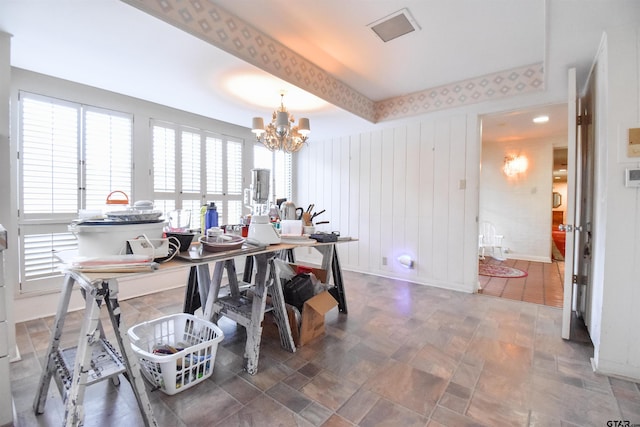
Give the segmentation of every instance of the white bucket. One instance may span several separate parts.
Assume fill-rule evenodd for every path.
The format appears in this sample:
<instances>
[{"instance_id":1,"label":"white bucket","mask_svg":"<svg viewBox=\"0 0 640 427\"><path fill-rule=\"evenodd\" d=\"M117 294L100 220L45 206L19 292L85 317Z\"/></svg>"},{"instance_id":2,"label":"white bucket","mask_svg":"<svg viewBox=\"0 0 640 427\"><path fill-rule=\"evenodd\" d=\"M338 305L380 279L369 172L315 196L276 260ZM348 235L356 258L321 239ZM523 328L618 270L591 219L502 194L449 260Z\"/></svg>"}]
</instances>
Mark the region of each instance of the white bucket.
<instances>
[{"instance_id":1,"label":"white bucket","mask_svg":"<svg viewBox=\"0 0 640 427\"><path fill-rule=\"evenodd\" d=\"M150 239L161 239L166 222L158 222L156 223L130 224L96 225L71 224L68 228L78 239L78 252L79 256L96 257L110 255L126 254L126 241L133 239L143 234Z\"/></svg>"}]
</instances>

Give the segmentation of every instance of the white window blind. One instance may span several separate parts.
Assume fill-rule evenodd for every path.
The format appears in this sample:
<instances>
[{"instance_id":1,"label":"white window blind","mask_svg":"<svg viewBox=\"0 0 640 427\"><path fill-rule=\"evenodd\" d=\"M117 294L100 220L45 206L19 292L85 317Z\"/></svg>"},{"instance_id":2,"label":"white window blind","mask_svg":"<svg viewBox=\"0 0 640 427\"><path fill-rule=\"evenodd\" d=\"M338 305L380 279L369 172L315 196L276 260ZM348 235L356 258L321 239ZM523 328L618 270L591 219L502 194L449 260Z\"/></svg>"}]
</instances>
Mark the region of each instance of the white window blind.
<instances>
[{"instance_id":1,"label":"white window blind","mask_svg":"<svg viewBox=\"0 0 640 427\"><path fill-rule=\"evenodd\" d=\"M292 200L292 154L280 151L275 153L274 152L275 182L275 199L284 198L288 200Z\"/></svg>"},{"instance_id":2,"label":"white window blind","mask_svg":"<svg viewBox=\"0 0 640 427\"><path fill-rule=\"evenodd\" d=\"M202 205L199 198L198 200L186 200L182 201L182 210L190 210L190 228L199 228L201 219L200 212Z\"/></svg>"},{"instance_id":3,"label":"white window blind","mask_svg":"<svg viewBox=\"0 0 640 427\"><path fill-rule=\"evenodd\" d=\"M61 275L60 271L61 263L54 255L54 251L59 251L72 250L77 248L77 241L73 234L66 232L51 232L49 233L37 233L25 235L22 242L23 254L23 278L21 281L23 285L27 285L33 281L48 281L53 278Z\"/></svg>"},{"instance_id":4,"label":"white window blind","mask_svg":"<svg viewBox=\"0 0 640 427\"><path fill-rule=\"evenodd\" d=\"M242 200L229 200L227 204L227 209L226 224L239 224L243 214L242 209L243 205Z\"/></svg>"},{"instance_id":5,"label":"white window blind","mask_svg":"<svg viewBox=\"0 0 640 427\"><path fill-rule=\"evenodd\" d=\"M156 208L175 209L191 210L191 228L201 228L201 208L205 203L216 202L220 225L237 224L242 216L243 168L243 141L212 133L206 130L198 130L174 124L157 122L153 124L154 190L154 199ZM175 143L176 139L180 141L177 150ZM170 203L172 196L176 203Z\"/></svg>"},{"instance_id":6,"label":"white window blind","mask_svg":"<svg viewBox=\"0 0 640 427\"><path fill-rule=\"evenodd\" d=\"M243 190L242 158L242 142L238 141L230 141L227 142L227 192L231 195L241 195Z\"/></svg>"},{"instance_id":7,"label":"white window blind","mask_svg":"<svg viewBox=\"0 0 640 427\"><path fill-rule=\"evenodd\" d=\"M222 194L224 187L223 179L224 175L223 162L223 143L222 139L208 136L206 140L206 191L210 194Z\"/></svg>"},{"instance_id":8,"label":"white window blind","mask_svg":"<svg viewBox=\"0 0 640 427\"><path fill-rule=\"evenodd\" d=\"M182 176L181 183L181 188L183 193L200 194L201 182L200 174L201 168L201 135L196 133L183 131L181 133L181 172Z\"/></svg>"},{"instance_id":9,"label":"white window blind","mask_svg":"<svg viewBox=\"0 0 640 427\"><path fill-rule=\"evenodd\" d=\"M132 121L130 117L117 115L88 108L84 116L85 122L84 142L85 162L85 208L90 209L101 209L105 204L106 198L112 191L119 190L128 195L132 195Z\"/></svg>"},{"instance_id":10,"label":"white window blind","mask_svg":"<svg viewBox=\"0 0 640 427\"><path fill-rule=\"evenodd\" d=\"M76 239L67 229L68 224L77 217L78 209L102 209L109 193L116 189L130 193L132 188L131 177L132 118L127 114L99 109L43 96L21 92L19 97L20 103L19 132L19 190L18 194L20 243L20 286L22 292L37 291L59 286L60 263L54 255L55 251L74 249L77 245Z\"/></svg>"},{"instance_id":11,"label":"white window blind","mask_svg":"<svg viewBox=\"0 0 640 427\"><path fill-rule=\"evenodd\" d=\"M55 103L35 97L23 97L21 101L21 142L22 188L20 210L25 217L38 218L53 214L71 214L77 212L79 206L78 199L78 166L79 150L78 141L80 128L79 123L80 107L65 103Z\"/></svg>"},{"instance_id":12,"label":"white window blind","mask_svg":"<svg viewBox=\"0 0 640 427\"><path fill-rule=\"evenodd\" d=\"M155 192L175 192L176 188L176 133L174 129L160 126L153 126L153 183Z\"/></svg>"},{"instance_id":13,"label":"white window blind","mask_svg":"<svg viewBox=\"0 0 640 427\"><path fill-rule=\"evenodd\" d=\"M273 152L261 145L256 144L254 147L254 168L258 168L269 169L271 173L270 200L285 198L290 201L292 197L292 158L291 154L280 151Z\"/></svg>"},{"instance_id":14,"label":"white window blind","mask_svg":"<svg viewBox=\"0 0 640 427\"><path fill-rule=\"evenodd\" d=\"M154 199L154 209L159 210L166 213L170 212L176 209L176 204L175 200L158 199Z\"/></svg>"}]
</instances>

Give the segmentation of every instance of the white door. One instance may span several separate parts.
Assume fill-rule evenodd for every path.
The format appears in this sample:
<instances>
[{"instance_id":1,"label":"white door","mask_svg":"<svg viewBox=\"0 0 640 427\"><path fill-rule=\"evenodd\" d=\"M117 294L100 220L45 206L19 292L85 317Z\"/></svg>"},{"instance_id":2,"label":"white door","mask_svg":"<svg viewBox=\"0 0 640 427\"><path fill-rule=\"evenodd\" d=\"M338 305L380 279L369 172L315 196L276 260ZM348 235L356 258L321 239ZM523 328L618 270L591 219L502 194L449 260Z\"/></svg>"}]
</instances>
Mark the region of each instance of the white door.
<instances>
[{"instance_id":1,"label":"white door","mask_svg":"<svg viewBox=\"0 0 640 427\"><path fill-rule=\"evenodd\" d=\"M562 339L570 339L571 329L571 323L573 315L574 302L576 297L574 287L574 263L575 265L574 236L573 229L575 222L576 194L576 173L577 123L578 102L576 75L576 70L573 68L568 71L568 122L567 195L566 224L562 225L566 232L564 287L563 301L562 334Z\"/></svg>"},{"instance_id":2,"label":"white door","mask_svg":"<svg viewBox=\"0 0 640 427\"><path fill-rule=\"evenodd\" d=\"M590 73L585 95L578 99L575 69L570 69L569 74L568 128L568 145L567 210L566 223L561 226L566 232L566 247L564 289L562 335L563 339L572 339L573 322L582 321L589 329L590 323L590 287L592 224L593 214L594 164L595 143L593 132L593 103L595 75Z\"/></svg>"}]
</instances>

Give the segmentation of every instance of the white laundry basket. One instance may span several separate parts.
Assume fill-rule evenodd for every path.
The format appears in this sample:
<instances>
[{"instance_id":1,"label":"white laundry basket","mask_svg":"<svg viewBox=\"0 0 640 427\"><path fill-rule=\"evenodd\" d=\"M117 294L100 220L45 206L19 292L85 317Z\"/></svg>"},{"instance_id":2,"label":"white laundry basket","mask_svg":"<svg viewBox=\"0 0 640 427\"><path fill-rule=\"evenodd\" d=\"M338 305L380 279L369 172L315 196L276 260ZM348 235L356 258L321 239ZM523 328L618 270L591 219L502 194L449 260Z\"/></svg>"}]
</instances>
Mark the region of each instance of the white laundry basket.
<instances>
[{"instance_id":1,"label":"white laundry basket","mask_svg":"<svg viewBox=\"0 0 640 427\"><path fill-rule=\"evenodd\" d=\"M168 395L172 395L189 388L207 379L212 374L218 345L224 338L222 330L214 324L187 313L181 313L163 317L136 325L130 328L128 332L132 347L140 363L142 373L151 384L159 388ZM164 350L168 348L176 349L176 353L159 354L157 349Z\"/></svg>"}]
</instances>

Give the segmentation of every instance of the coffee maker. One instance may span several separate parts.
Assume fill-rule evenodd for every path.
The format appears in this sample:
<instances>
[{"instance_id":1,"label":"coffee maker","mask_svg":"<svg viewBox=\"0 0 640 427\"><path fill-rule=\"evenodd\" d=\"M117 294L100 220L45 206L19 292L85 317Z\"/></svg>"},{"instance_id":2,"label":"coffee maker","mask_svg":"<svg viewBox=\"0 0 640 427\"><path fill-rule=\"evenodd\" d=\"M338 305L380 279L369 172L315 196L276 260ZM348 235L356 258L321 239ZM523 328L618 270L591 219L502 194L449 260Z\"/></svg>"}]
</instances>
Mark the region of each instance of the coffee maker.
<instances>
[{"instance_id":1,"label":"coffee maker","mask_svg":"<svg viewBox=\"0 0 640 427\"><path fill-rule=\"evenodd\" d=\"M252 169L252 182L250 191L251 195L252 216L248 232L248 238L258 241L259 243L267 245L280 243L280 236L276 230L270 222L270 218L268 212L268 200L270 184L270 169Z\"/></svg>"}]
</instances>

